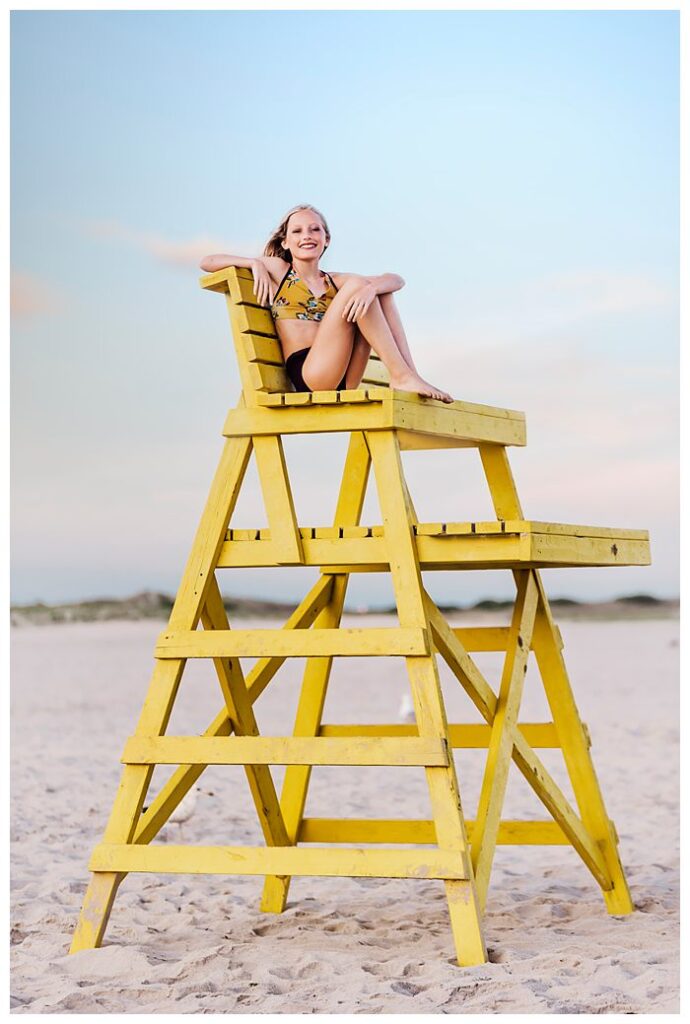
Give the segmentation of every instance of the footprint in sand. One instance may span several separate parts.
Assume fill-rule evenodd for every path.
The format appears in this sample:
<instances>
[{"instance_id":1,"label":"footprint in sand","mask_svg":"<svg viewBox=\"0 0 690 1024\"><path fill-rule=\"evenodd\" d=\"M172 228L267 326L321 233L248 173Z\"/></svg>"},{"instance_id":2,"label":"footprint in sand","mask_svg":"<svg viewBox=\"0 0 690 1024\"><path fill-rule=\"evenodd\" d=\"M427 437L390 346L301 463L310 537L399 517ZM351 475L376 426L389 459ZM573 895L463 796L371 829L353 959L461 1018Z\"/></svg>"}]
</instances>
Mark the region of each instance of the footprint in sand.
<instances>
[{"instance_id":1,"label":"footprint in sand","mask_svg":"<svg viewBox=\"0 0 690 1024\"><path fill-rule=\"evenodd\" d=\"M421 987L410 982L402 981L396 981L391 986L392 991L407 996L413 997L420 993L423 989Z\"/></svg>"}]
</instances>

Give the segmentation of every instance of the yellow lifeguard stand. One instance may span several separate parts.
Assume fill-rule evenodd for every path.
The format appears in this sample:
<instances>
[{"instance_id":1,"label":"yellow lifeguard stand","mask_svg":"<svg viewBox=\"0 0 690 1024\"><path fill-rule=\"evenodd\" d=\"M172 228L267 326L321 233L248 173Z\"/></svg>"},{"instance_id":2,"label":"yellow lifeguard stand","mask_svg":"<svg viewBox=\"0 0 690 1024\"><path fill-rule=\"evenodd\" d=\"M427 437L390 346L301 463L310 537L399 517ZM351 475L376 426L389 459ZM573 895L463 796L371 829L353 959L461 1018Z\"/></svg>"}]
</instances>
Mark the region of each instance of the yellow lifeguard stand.
<instances>
[{"instance_id":1,"label":"yellow lifeguard stand","mask_svg":"<svg viewBox=\"0 0 690 1024\"><path fill-rule=\"evenodd\" d=\"M360 390L292 393L270 313L256 304L249 270L230 268L202 278L202 286L226 295L244 393L224 424L225 446L167 627L157 642L152 680L136 731L126 744L122 779L102 843L94 851L88 868L93 872L71 948L73 952L100 945L118 886L129 871L265 875L262 910L283 911L291 876L309 875L443 879L459 965L477 965L487 960L481 922L496 844L570 844L576 849L602 889L608 913L622 915L633 909L618 851L616 829L608 817L591 758L588 731L580 720L539 569L543 567L639 565L650 563L648 532L524 521L505 447L526 444L523 413L462 402L449 405L388 389L385 368L372 357ZM433 810L431 820L307 818L304 814L311 769L315 765L424 766ZM208 765L244 765L266 844L262 847L157 845L151 842ZM418 523L404 477L401 449L478 448L495 509L495 522ZM333 656L404 656L416 714L416 725L331 725L321 720ZM317 566L321 576L281 629L230 630L215 571L242 566ZM298 525L282 446L282 435L347 431L350 439L333 526ZM422 570L511 569L517 595L509 627L451 628L423 586ZM223 697L222 709L200 737L165 735L186 662L190 658L213 659ZM400 628L347 629L339 626L350 572L391 572ZM288 657L307 657L293 734L286 737L261 737L252 706ZM252 452L257 463L269 529L235 530L228 527ZM464 818L452 749L486 747L486 766L475 820ZM543 821L500 820L511 760L515 763L550 815ZM437 669L440 654L486 721L484 725L448 724ZM534 652L553 720L545 723L517 722L529 652ZM578 810L572 807L534 750L551 746L562 750ZM493 691L470 655L478 651L506 651L499 693ZM371 465L384 521L379 526L359 524ZM145 811L144 805L155 765L180 766ZM278 799L269 766L287 765L282 794ZM257 658L245 679L239 658Z\"/></svg>"}]
</instances>

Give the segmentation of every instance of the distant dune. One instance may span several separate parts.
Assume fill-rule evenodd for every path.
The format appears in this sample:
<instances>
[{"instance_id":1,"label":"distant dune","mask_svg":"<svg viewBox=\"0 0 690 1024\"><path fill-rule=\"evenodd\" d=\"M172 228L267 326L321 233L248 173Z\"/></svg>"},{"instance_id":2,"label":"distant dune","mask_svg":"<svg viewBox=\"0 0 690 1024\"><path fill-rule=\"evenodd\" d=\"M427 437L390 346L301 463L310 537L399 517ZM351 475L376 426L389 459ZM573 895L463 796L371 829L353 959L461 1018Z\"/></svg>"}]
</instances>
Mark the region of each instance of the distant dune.
<instances>
[{"instance_id":1,"label":"distant dune","mask_svg":"<svg viewBox=\"0 0 690 1024\"><path fill-rule=\"evenodd\" d=\"M11 625L18 626L68 622L99 622L113 620L167 619L174 599L166 594L145 591L124 599L107 598L52 605L43 603L10 606ZM560 619L622 619L677 618L679 614L679 599L661 599L642 593L604 602L582 602L568 598L551 598L551 604ZM231 618L287 618L294 609L294 604L243 598L226 598L225 605ZM441 605L442 610L447 614L483 613L506 611L512 607L513 601L484 599L467 606ZM375 614L395 613L395 607L369 609L363 608L348 609L351 614Z\"/></svg>"}]
</instances>

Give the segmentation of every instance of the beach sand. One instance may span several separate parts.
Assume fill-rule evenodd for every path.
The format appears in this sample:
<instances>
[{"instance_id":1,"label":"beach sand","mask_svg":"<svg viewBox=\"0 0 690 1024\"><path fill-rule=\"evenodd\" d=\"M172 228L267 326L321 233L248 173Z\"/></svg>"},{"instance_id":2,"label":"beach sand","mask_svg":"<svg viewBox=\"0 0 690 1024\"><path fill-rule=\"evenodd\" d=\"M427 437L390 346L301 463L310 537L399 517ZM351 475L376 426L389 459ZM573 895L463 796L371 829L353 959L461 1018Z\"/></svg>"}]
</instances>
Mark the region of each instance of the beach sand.
<instances>
[{"instance_id":1,"label":"beach sand","mask_svg":"<svg viewBox=\"0 0 690 1024\"><path fill-rule=\"evenodd\" d=\"M573 849L566 847L497 847L484 927L492 962L470 969L457 968L441 881L300 878L293 881L287 911L278 917L259 912L260 877L130 875L120 887L102 949L66 955L88 877L87 862L105 827L120 775L119 760L127 737L133 732L150 676L154 639L164 626L161 622L101 623L18 628L12 631L12 1004L15 1012L461 1013L679 1012L679 797L678 620L637 622L563 622L564 651L582 716L592 732L592 753L609 813L620 833L620 850L637 911L626 918L609 917L598 886ZM308 816L429 817L428 795L422 769L327 768L313 771ZM213 768L200 777L195 809L186 823L167 825L160 840L191 844L251 844L261 840L242 768ZM395 722L408 683L401 659L353 659L335 663L324 721ZM188 664L169 733L200 733L220 709L221 699L211 662ZM303 662L288 662L254 706L264 735L290 733ZM474 817L486 751L461 751L457 763L465 815ZM544 810L513 766L503 817L545 817ZM479 722L478 714L444 666L441 670L450 722ZM532 665L526 683L521 721L548 721L548 710ZM539 754L567 794L571 794L558 750ZM500 677L500 655L475 656L494 686ZM471 623L505 622L502 616L475 615ZM167 774L157 768L152 793Z\"/></svg>"}]
</instances>

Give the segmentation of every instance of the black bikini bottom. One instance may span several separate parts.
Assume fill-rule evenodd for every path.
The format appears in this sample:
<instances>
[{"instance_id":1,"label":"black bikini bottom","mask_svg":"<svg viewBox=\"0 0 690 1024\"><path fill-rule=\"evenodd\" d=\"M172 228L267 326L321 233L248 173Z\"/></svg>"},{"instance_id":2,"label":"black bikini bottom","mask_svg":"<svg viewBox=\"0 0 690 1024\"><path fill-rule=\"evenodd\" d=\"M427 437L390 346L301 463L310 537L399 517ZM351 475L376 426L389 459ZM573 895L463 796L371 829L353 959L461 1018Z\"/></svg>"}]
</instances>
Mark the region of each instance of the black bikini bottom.
<instances>
[{"instance_id":1,"label":"black bikini bottom","mask_svg":"<svg viewBox=\"0 0 690 1024\"><path fill-rule=\"evenodd\" d=\"M308 347L292 353L285 362L287 374L294 387L297 392L310 392L311 390L305 382L302 375L302 367L311 348ZM346 375L344 375L342 380L336 390L346 390Z\"/></svg>"}]
</instances>

